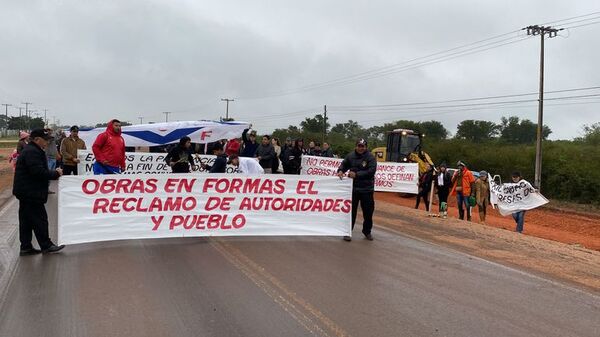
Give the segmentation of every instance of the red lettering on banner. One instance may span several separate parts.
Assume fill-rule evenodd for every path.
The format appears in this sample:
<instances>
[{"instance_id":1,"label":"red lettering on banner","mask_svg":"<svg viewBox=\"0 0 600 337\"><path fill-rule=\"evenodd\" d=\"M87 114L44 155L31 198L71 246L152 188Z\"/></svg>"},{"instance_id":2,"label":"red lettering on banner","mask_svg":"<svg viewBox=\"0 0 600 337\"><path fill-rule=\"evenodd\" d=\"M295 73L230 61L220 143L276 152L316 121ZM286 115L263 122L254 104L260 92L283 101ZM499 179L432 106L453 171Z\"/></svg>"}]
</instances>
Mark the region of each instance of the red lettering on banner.
<instances>
[{"instance_id":1,"label":"red lettering on banner","mask_svg":"<svg viewBox=\"0 0 600 337\"><path fill-rule=\"evenodd\" d=\"M107 208L110 203L110 202L108 199L104 198L99 198L94 201L93 209L93 213L96 214L101 210L103 214L107 212Z\"/></svg>"},{"instance_id":2,"label":"red lettering on banner","mask_svg":"<svg viewBox=\"0 0 600 337\"><path fill-rule=\"evenodd\" d=\"M219 208L222 210L226 211L231 209L231 202L235 200L235 197L226 197L222 198L218 197L209 197L205 206L205 210L210 211Z\"/></svg>"},{"instance_id":3,"label":"red lettering on banner","mask_svg":"<svg viewBox=\"0 0 600 337\"><path fill-rule=\"evenodd\" d=\"M210 138L212 134L212 131L202 131L201 134L201 140L205 140L205 138Z\"/></svg>"},{"instance_id":4,"label":"red lettering on banner","mask_svg":"<svg viewBox=\"0 0 600 337\"><path fill-rule=\"evenodd\" d=\"M304 181L300 180L297 185L296 192L298 194L308 194L315 195L319 193L313 189L314 185L314 181Z\"/></svg>"},{"instance_id":5,"label":"red lettering on banner","mask_svg":"<svg viewBox=\"0 0 600 337\"><path fill-rule=\"evenodd\" d=\"M154 193L158 190L156 184L158 180L155 178L150 178L146 180L142 179L136 179L132 181L131 179L125 178L117 180L111 178L100 181L95 179L85 179L81 187L83 192L88 195L95 194L99 192L103 194L115 193L119 194L142 193Z\"/></svg>"},{"instance_id":6,"label":"red lettering on banner","mask_svg":"<svg viewBox=\"0 0 600 337\"><path fill-rule=\"evenodd\" d=\"M186 193L191 193L196 180L195 178L191 179L187 179L185 178L181 179L177 178L168 178L165 184L164 190L169 193L175 193L173 192L181 193L184 189Z\"/></svg>"},{"instance_id":7,"label":"red lettering on banner","mask_svg":"<svg viewBox=\"0 0 600 337\"><path fill-rule=\"evenodd\" d=\"M156 231L164 218L164 216L160 216L156 217L155 216L151 216L151 219L154 224L154 227L151 229L154 231Z\"/></svg>"},{"instance_id":8,"label":"red lettering on banner","mask_svg":"<svg viewBox=\"0 0 600 337\"><path fill-rule=\"evenodd\" d=\"M218 193L256 194L281 194L285 192L285 179L278 179L273 181L272 179L254 178L206 178L202 190L203 193L208 193L211 189Z\"/></svg>"},{"instance_id":9,"label":"red lettering on banner","mask_svg":"<svg viewBox=\"0 0 600 337\"><path fill-rule=\"evenodd\" d=\"M195 215L185 215L187 216L177 215L173 216L169 225L169 229L172 230L176 229L177 227L181 227L186 230L196 229L199 230L205 230L209 229L213 230L217 229L226 230L242 228L246 223L246 220L244 214L236 214L229 223L227 220L229 218L227 214L197 214Z\"/></svg>"}]
</instances>

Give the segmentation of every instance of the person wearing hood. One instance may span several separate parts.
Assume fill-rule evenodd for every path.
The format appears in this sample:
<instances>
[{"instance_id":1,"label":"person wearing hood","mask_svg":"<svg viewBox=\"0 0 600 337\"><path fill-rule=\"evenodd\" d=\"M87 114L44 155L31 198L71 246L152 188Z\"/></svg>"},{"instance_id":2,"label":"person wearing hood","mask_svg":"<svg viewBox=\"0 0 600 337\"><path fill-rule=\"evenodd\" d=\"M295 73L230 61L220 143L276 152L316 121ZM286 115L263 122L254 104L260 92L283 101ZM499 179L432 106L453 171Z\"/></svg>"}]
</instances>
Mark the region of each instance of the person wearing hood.
<instances>
[{"instance_id":1,"label":"person wearing hood","mask_svg":"<svg viewBox=\"0 0 600 337\"><path fill-rule=\"evenodd\" d=\"M486 209L489 204L490 196L490 187L488 179L488 173L485 171L480 171L479 178L475 181L474 188L474 194L478 207L479 215L481 223L485 224L486 218Z\"/></svg>"},{"instance_id":2,"label":"person wearing hood","mask_svg":"<svg viewBox=\"0 0 600 337\"><path fill-rule=\"evenodd\" d=\"M121 121L114 119L108 123L106 131L99 134L96 139L92 147L93 152L95 157L95 161L93 165L93 171L95 175L108 174L119 174L125 170L125 143L121 133Z\"/></svg>"},{"instance_id":3,"label":"person wearing hood","mask_svg":"<svg viewBox=\"0 0 600 337\"><path fill-rule=\"evenodd\" d=\"M77 166L80 161L77 156L77 151L86 149L85 143L82 139L78 137L79 128L75 125L70 128L70 135L62 140L60 147L60 151L63 158L63 165L64 175L72 175L70 174L78 175L78 170Z\"/></svg>"},{"instance_id":4,"label":"person wearing hood","mask_svg":"<svg viewBox=\"0 0 600 337\"><path fill-rule=\"evenodd\" d=\"M463 208L463 204L466 208L467 216L467 221L471 221L471 208L469 204L469 198L473 190L475 179L472 173L461 160L457 163L458 169L454 174L452 178L452 183L453 185L451 193L452 195L457 197L457 204L459 212L459 219L464 220L465 211Z\"/></svg>"},{"instance_id":5,"label":"person wearing hood","mask_svg":"<svg viewBox=\"0 0 600 337\"><path fill-rule=\"evenodd\" d=\"M191 137L185 136L180 139L179 144L170 150L164 160L172 169L172 173L189 173L191 168L195 168L193 157L191 153Z\"/></svg>"},{"instance_id":6,"label":"person wearing hood","mask_svg":"<svg viewBox=\"0 0 600 337\"><path fill-rule=\"evenodd\" d=\"M337 171L341 180L347 173L348 178L353 179L351 224L353 229L356 221L358 206L360 202L363 215L363 227L362 232L367 240L372 241L373 237L371 233L373 225L372 219L375 205L374 198L374 185L377 163L374 157L367 149L367 141L363 139L358 139L354 151L348 154L339 167ZM352 241L352 236L344 236L344 241Z\"/></svg>"},{"instance_id":7,"label":"person wearing hood","mask_svg":"<svg viewBox=\"0 0 600 337\"><path fill-rule=\"evenodd\" d=\"M276 156L274 148L268 135L263 135L261 144L258 147L256 151L255 156L258 160L260 165L264 170L266 174L272 173L273 162L273 158Z\"/></svg>"},{"instance_id":8,"label":"person wearing hood","mask_svg":"<svg viewBox=\"0 0 600 337\"><path fill-rule=\"evenodd\" d=\"M22 131L20 133L19 140L17 144L16 151L17 149L17 154L20 154L24 147L28 144L30 135L26 132Z\"/></svg>"},{"instance_id":9,"label":"person wearing hood","mask_svg":"<svg viewBox=\"0 0 600 337\"><path fill-rule=\"evenodd\" d=\"M434 178L435 188L436 186L439 200L439 210L440 214L443 218L447 218L448 198L452 181L452 175L447 170L447 164L443 163L439 165L439 170L437 174Z\"/></svg>"}]
</instances>

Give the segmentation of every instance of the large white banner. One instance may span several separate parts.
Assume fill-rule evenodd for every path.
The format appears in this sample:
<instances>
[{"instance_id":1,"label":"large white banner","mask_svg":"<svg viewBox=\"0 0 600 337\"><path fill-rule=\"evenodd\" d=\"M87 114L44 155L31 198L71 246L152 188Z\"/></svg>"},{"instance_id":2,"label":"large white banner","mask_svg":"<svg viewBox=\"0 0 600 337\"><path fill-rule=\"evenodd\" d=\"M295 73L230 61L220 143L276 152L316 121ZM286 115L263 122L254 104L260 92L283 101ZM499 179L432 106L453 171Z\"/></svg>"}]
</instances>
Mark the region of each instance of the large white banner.
<instances>
[{"instance_id":1,"label":"large white banner","mask_svg":"<svg viewBox=\"0 0 600 337\"><path fill-rule=\"evenodd\" d=\"M548 200L535 189L530 183L525 180L515 183L496 184L493 180L490 180L490 203L498 207L500 214L504 216L520 211L533 209L548 203Z\"/></svg>"},{"instance_id":2,"label":"large white banner","mask_svg":"<svg viewBox=\"0 0 600 337\"><path fill-rule=\"evenodd\" d=\"M62 176L59 181L58 224L58 244L70 244L111 240L199 236L259 236L282 235L339 236L351 235L351 210L352 180L333 177L317 177L282 175L238 176L223 174L201 175L180 174L176 175L146 175Z\"/></svg>"},{"instance_id":3,"label":"large white banner","mask_svg":"<svg viewBox=\"0 0 600 337\"><path fill-rule=\"evenodd\" d=\"M244 130L250 127L250 123L237 121L233 122L199 121L182 121L180 122L172 122L132 125L122 127L122 135L125 141L126 146L134 147L139 146L154 146L178 143L180 139L185 136L190 137L193 143L209 143L224 139L240 138ZM90 129L79 129L79 137L84 140L88 148L91 148L98 134L106 131L106 127Z\"/></svg>"},{"instance_id":4,"label":"large white banner","mask_svg":"<svg viewBox=\"0 0 600 337\"><path fill-rule=\"evenodd\" d=\"M126 152L126 168L123 174L157 174L172 173L171 167L164 161L167 154L162 153ZM91 150L78 150L78 157L80 161L78 165L78 175L93 175L93 165L95 158ZM262 174L264 171L255 158L251 158L239 157L240 165L244 174ZM194 159L194 164L198 167L192 172L203 173L208 172L202 168L201 164L213 165L215 160L216 156L212 155L193 155ZM239 173L239 169L232 165L228 165L226 169L226 173Z\"/></svg>"},{"instance_id":5,"label":"large white banner","mask_svg":"<svg viewBox=\"0 0 600 337\"><path fill-rule=\"evenodd\" d=\"M375 191L397 192L418 194L418 164L414 163L406 163L378 162L375 177ZM302 161L301 174L315 176L336 176L339 167L344 159L312 156L302 156Z\"/></svg>"}]
</instances>

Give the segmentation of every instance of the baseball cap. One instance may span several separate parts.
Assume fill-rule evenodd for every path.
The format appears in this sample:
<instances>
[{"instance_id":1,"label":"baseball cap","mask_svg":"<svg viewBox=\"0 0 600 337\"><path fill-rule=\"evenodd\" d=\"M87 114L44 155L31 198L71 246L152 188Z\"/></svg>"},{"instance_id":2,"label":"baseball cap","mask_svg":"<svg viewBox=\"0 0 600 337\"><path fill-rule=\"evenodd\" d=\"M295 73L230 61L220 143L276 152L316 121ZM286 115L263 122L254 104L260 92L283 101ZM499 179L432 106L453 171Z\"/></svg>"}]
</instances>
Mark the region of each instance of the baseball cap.
<instances>
[{"instance_id":1,"label":"baseball cap","mask_svg":"<svg viewBox=\"0 0 600 337\"><path fill-rule=\"evenodd\" d=\"M362 145L366 147L367 145L367 141L365 139L361 138L359 138L356 142L357 147L358 145Z\"/></svg>"},{"instance_id":2,"label":"baseball cap","mask_svg":"<svg viewBox=\"0 0 600 337\"><path fill-rule=\"evenodd\" d=\"M43 129L34 129L30 134L30 138L34 139L34 138L38 137L42 138L46 140L50 140L52 137L48 131Z\"/></svg>"},{"instance_id":3,"label":"baseball cap","mask_svg":"<svg viewBox=\"0 0 600 337\"><path fill-rule=\"evenodd\" d=\"M76 125L74 125L70 127L70 131L72 132L75 131L79 131L79 127Z\"/></svg>"}]
</instances>

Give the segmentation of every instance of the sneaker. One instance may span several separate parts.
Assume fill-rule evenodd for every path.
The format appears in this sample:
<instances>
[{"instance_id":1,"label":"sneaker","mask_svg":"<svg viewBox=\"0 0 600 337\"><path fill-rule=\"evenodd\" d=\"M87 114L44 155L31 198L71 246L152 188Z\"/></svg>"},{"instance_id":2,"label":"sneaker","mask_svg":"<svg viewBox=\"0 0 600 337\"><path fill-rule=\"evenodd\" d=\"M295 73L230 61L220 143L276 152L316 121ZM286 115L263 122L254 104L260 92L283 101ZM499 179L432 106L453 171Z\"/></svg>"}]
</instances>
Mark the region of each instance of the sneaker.
<instances>
[{"instance_id":1,"label":"sneaker","mask_svg":"<svg viewBox=\"0 0 600 337\"><path fill-rule=\"evenodd\" d=\"M31 249L21 249L19 254L20 256L24 256L35 255L40 253L43 251L33 248L29 248Z\"/></svg>"},{"instance_id":2,"label":"sneaker","mask_svg":"<svg viewBox=\"0 0 600 337\"><path fill-rule=\"evenodd\" d=\"M352 240L351 236L345 236L344 235L343 240L346 241L350 242Z\"/></svg>"},{"instance_id":3,"label":"sneaker","mask_svg":"<svg viewBox=\"0 0 600 337\"><path fill-rule=\"evenodd\" d=\"M65 248L65 245L62 245L58 246L54 244L51 245L51 246L47 248L42 250L42 253L45 254L55 253Z\"/></svg>"},{"instance_id":4,"label":"sneaker","mask_svg":"<svg viewBox=\"0 0 600 337\"><path fill-rule=\"evenodd\" d=\"M372 234L365 234L365 238L370 241L373 241L373 237Z\"/></svg>"}]
</instances>

